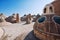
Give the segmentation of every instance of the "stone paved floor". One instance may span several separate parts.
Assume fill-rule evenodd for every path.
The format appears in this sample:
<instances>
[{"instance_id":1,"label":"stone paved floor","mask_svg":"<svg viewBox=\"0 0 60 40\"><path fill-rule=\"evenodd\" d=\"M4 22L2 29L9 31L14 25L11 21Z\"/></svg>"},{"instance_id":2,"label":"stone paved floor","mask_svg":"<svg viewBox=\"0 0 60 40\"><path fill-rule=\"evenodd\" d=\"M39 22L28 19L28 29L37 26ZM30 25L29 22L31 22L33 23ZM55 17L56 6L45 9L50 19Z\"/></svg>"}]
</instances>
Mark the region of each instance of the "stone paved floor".
<instances>
[{"instance_id":1,"label":"stone paved floor","mask_svg":"<svg viewBox=\"0 0 60 40\"><path fill-rule=\"evenodd\" d=\"M34 23L29 24L25 24L25 22L21 23L17 23L5 26L1 27L5 30L5 35L6 33L9 37L8 38L8 40L13 40L19 35L25 32L29 32L33 30L33 27Z\"/></svg>"}]
</instances>

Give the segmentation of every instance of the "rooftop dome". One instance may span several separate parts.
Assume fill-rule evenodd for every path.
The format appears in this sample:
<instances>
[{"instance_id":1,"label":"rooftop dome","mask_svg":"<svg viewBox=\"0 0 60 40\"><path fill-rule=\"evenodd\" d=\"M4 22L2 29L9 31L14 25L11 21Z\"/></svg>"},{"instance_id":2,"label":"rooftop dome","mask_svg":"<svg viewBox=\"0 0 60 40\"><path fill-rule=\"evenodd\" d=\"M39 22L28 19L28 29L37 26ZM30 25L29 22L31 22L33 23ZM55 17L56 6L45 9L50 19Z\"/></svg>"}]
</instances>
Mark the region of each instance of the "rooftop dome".
<instances>
[{"instance_id":1,"label":"rooftop dome","mask_svg":"<svg viewBox=\"0 0 60 40\"><path fill-rule=\"evenodd\" d=\"M44 9L44 14L46 15L42 15L36 22L33 27L34 29L34 33L37 38L44 40L60 40L60 0L57 0L55 1L50 4L46 5L46 7Z\"/></svg>"},{"instance_id":2,"label":"rooftop dome","mask_svg":"<svg viewBox=\"0 0 60 40\"><path fill-rule=\"evenodd\" d=\"M34 33L37 38L44 40L46 39L47 40L47 39L50 40L51 39L52 40L59 39L60 40L60 16L58 16L54 14L47 14L49 15L44 15L39 18L34 25Z\"/></svg>"},{"instance_id":3,"label":"rooftop dome","mask_svg":"<svg viewBox=\"0 0 60 40\"><path fill-rule=\"evenodd\" d=\"M56 0L50 4L47 4L44 9L43 13L46 14L52 14L53 13L60 16L60 0Z\"/></svg>"}]
</instances>

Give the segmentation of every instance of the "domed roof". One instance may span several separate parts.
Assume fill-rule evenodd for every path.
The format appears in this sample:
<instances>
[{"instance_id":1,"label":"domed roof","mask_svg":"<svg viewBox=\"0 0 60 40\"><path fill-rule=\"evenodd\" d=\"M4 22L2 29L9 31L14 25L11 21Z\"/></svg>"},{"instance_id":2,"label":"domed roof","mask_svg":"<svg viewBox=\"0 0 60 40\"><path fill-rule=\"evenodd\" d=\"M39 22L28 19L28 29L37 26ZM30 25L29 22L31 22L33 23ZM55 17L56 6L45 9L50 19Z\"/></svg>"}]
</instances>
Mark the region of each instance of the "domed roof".
<instances>
[{"instance_id":1,"label":"domed roof","mask_svg":"<svg viewBox=\"0 0 60 40\"><path fill-rule=\"evenodd\" d=\"M44 14L49 14L53 13L60 16L60 0L56 0L50 4L47 4L44 9L44 13L43 11Z\"/></svg>"},{"instance_id":2,"label":"domed roof","mask_svg":"<svg viewBox=\"0 0 60 40\"><path fill-rule=\"evenodd\" d=\"M58 16L54 14L47 14L49 15L44 15L39 18L34 25L33 29L34 27L34 33L36 37L40 39L40 38L44 40L47 39L49 39L49 37L51 38L51 40L54 39L59 39L60 40L60 23L59 19L60 21L60 16ZM55 37L58 37L56 38L52 38ZM54 36L52 37L50 37L50 36ZM46 37L47 37L47 38L46 39Z\"/></svg>"},{"instance_id":3,"label":"domed roof","mask_svg":"<svg viewBox=\"0 0 60 40\"><path fill-rule=\"evenodd\" d=\"M51 3L54 7L54 13L55 13L60 16L60 0L55 0L55 1Z\"/></svg>"},{"instance_id":4,"label":"domed roof","mask_svg":"<svg viewBox=\"0 0 60 40\"><path fill-rule=\"evenodd\" d=\"M56 39L60 40L60 20L59 22L60 18L60 0L56 0L50 4L46 5L44 9L44 14L45 14L47 15L42 15L36 22L36 24L35 22L33 29L34 27L34 33L37 38L44 40L58 40ZM54 13L54 14L53 15L53 13Z\"/></svg>"}]
</instances>

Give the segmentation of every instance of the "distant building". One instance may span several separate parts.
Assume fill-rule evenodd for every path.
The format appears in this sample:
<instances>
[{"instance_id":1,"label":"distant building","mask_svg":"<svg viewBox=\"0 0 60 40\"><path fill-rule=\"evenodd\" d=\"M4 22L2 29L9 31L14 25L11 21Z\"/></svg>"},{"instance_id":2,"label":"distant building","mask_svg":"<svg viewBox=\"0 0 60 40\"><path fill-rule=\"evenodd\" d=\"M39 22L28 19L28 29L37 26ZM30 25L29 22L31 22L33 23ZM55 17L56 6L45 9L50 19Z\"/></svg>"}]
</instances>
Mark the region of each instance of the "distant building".
<instances>
[{"instance_id":1,"label":"distant building","mask_svg":"<svg viewBox=\"0 0 60 40\"><path fill-rule=\"evenodd\" d=\"M38 14L34 16L33 15L33 20L31 21L36 22L36 20L41 16Z\"/></svg>"},{"instance_id":2,"label":"distant building","mask_svg":"<svg viewBox=\"0 0 60 40\"><path fill-rule=\"evenodd\" d=\"M5 19L7 20L5 21L13 23L18 23L20 21L19 14L13 14Z\"/></svg>"},{"instance_id":3,"label":"distant building","mask_svg":"<svg viewBox=\"0 0 60 40\"><path fill-rule=\"evenodd\" d=\"M2 12L0 15L0 22L4 22L6 17L5 14L4 16Z\"/></svg>"},{"instance_id":4,"label":"distant building","mask_svg":"<svg viewBox=\"0 0 60 40\"><path fill-rule=\"evenodd\" d=\"M26 13L25 15L21 17L21 21L26 21L26 15L27 17Z\"/></svg>"},{"instance_id":5,"label":"distant building","mask_svg":"<svg viewBox=\"0 0 60 40\"><path fill-rule=\"evenodd\" d=\"M32 18L31 14L28 14L26 17L26 24L30 24L31 22L31 18Z\"/></svg>"}]
</instances>

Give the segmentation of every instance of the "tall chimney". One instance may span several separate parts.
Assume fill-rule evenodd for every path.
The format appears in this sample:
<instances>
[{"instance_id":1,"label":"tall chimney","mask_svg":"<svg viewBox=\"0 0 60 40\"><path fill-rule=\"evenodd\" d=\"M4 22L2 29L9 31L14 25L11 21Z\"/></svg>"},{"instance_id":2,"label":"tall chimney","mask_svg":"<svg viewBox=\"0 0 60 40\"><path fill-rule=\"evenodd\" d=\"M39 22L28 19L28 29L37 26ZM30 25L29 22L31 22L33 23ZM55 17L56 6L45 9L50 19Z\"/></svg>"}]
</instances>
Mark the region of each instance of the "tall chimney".
<instances>
[{"instance_id":1,"label":"tall chimney","mask_svg":"<svg viewBox=\"0 0 60 40\"><path fill-rule=\"evenodd\" d=\"M19 20L19 14L17 12L16 17L16 21L18 24Z\"/></svg>"}]
</instances>

